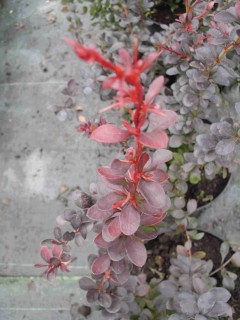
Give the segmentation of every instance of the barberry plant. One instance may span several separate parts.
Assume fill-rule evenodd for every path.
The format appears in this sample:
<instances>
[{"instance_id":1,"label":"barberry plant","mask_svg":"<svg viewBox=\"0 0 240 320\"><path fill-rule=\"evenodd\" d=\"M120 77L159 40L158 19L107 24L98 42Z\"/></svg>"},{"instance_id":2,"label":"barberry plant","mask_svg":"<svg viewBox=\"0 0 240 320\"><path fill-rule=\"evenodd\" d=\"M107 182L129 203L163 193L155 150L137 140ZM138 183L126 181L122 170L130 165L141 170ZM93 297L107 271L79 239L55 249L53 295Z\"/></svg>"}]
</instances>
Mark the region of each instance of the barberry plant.
<instances>
[{"instance_id":1,"label":"barberry plant","mask_svg":"<svg viewBox=\"0 0 240 320\"><path fill-rule=\"evenodd\" d=\"M129 310L129 301L133 301L132 295L124 284L128 281L133 267L142 267L146 263L147 253L144 242L156 237L158 233L156 227L164 218L170 205L170 201L164 190L168 177L163 165L172 158L172 153L167 149L168 143L168 137L165 131L177 121L177 115L174 111L163 109L154 100L164 85L164 76L157 77L147 89L142 85L141 74L149 70L159 56L159 52L153 52L140 59L138 55L138 42L134 41L132 57L126 49L119 49L119 64L106 59L94 46L86 47L69 39L65 40L73 49L79 58L89 63L95 62L112 73L103 83L103 89L111 89L115 91L114 103L102 111L113 109L127 110L130 116L128 120L121 120L122 127L102 121L89 131L90 138L101 143L114 144L127 141L128 146L121 158L114 159L109 166L104 166L97 169L101 180L95 199L85 193L77 192L75 196L76 203L83 210L79 211L68 209L57 220L59 224L69 224L73 229L63 234L59 226L54 229L55 239L45 239L41 248L41 256L48 264L44 275L56 274L58 268L68 272L66 265L71 261L69 244L74 238L76 243L80 245L92 229L97 233L94 242L99 250L97 255L89 255L89 261L93 279L84 278L80 279L80 285L83 290L87 290L87 301L103 308L103 314L110 317L114 314L127 314ZM53 244L52 255L50 249L46 244ZM36 267L42 266L37 263Z\"/></svg>"}]
</instances>

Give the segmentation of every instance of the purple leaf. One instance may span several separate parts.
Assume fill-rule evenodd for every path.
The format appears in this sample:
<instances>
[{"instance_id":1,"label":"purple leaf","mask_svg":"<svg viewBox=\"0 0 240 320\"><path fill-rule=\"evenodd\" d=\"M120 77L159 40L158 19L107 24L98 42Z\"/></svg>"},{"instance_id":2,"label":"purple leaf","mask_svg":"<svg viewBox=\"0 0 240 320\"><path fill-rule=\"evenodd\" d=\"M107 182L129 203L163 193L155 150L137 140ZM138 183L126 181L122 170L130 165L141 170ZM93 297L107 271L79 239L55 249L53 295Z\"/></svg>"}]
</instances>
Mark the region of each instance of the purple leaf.
<instances>
[{"instance_id":1,"label":"purple leaf","mask_svg":"<svg viewBox=\"0 0 240 320\"><path fill-rule=\"evenodd\" d=\"M112 210L112 207L113 203L119 200L119 195L113 192L110 192L98 200L96 204L99 209L103 211L107 211Z\"/></svg>"},{"instance_id":2,"label":"purple leaf","mask_svg":"<svg viewBox=\"0 0 240 320\"><path fill-rule=\"evenodd\" d=\"M88 303L93 304L94 304L98 301L99 293L96 289L91 289L89 290L88 291L86 297L86 298L88 302Z\"/></svg>"},{"instance_id":3,"label":"purple leaf","mask_svg":"<svg viewBox=\"0 0 240 320\"><path fill-rule=\"evenodd\" d=\"M124 175L127 172L131 165L131 163L126 161L127 160L124 160L114 159L111 164L111 169L114 174Z\"/></svg>"},{"instance_id":4,"label":"purple leaf","mask_svg":"<svg viewBox=\"0 0 240 320\"><path fill-rule=\"evenodd\" d=\"M102 236L102 233L99 233L94 239L94 243L100 248L108 248L110 245L110 243L105 241Z\"/></svg>"},{"instance_id":5,"label":"purple leaf","mask_svg":"<svg viewBox=\"0 0 240 320\"><path fill-rule=\"evenodd\" d=\"M108 249L108 253L111 259L111 260L115 261L119 261L123 259L125 256L125 239L121 238L114 242L114 244L110 247Z\"/></svg>"},{"instance_id":6,"label":"purple leaf","mask_svg":"<svg viewBox=\"0 0 240 320\"><path fill-rule=\"evenodd\" d=\"M220 316L229 315L227 314L232 313L232 309L231 309L230 305L225 302L219 301L217 301L212 309L207 315L209 317L218 318Z\"/></svg>"},{"instance_id":7,"label":"purple leaf","mask_svg":"<svg viewBox=\"0 0 240 320\"><path fill-rule=\"evenodd\" d=\"M122 273L118 274L116 274L116 282L117 282L122 285L125 283L126 283L130 276L130 271L128 270L124 270Z\"/></svg>"},{"instance_id":8,"label":"purple leaf","mask_svg":"<svg viewBox=\"0 0 240 320\"><path fill-rule=\"evenodd\" d=\"M122 233L129 236L135 233L140 225L140 215L138 211L130 204L126 206L125 206L120 214L119 218L120 220L120 226Z\"/></svg>"},{"instance_id":9,"label":"purple leaf","mask_svg":"<svg viewBox=\"0 0 240 320\"><path fill-rule=\"evenodd\" d=\"M129 259L133 264L139 267L142 267L146 262L147 256L147 252L145 247L144 244L140 241L136 239L131 239L127 242L126 247L126 252Z\"/></svg>"},{"instance_id":10,"label":"purple leaf","mask_svg":"<svg viewBox=\"0 0 240 320\"><path fill-rule=\"evenodd\" d=\"M136 291L136 295L141 296L139 297L143 297L147 295L149 291L150 287L148 284L142 284L138 286Z\"/></svg>"},{"instance_id":11,"label":"purple leaf","mask_svg":"<svg viewBox=\"0 0 240 320\"><path fill-rule=\"evenodd\" d=\"M99 296L98 301L101 306L105 308L109 308L110 307L112 303L112 299L110 295L106 293L100 293Z\"/></svg>"},{"instance_id":12,"label":"purple leaf","mask_svg":"<svg viewBox=\"0 0 240 320\"><path fill-rule=\"evenodd\" d=\"M63 240L66 241L72 241L75 237L75 232L68 232L68 231L64 233L63 236Z\"/></svg>"},{"instance_id":13,"label":"purple leaf","mask_svg":"<svg viewBox=\"0 0 240 320\"><path fill-rule=\"evenodd\" d=\"M62 239L62 232L60 228L61 227L55 227L54 230L54 236L56 240L61 241Z\"/></svg>"},{"instance_id":14,"label":"purple leaf","mask_svg":"<svg viewBox=\"0 0 240 320\"><path fill-rule=\"evenodd\" d=\"M113 299L111 306L108 308L107 309L108 312L111 313L116 314L120 309L121 305L118 299Z\"/></svg>"},{"instance_id":15,"label":"purple leaf","mask_svg":"<svg viewBox=\"0 0 240 320\"><path fill-rule=\"evenodd\" d=\"M91 266L98 256L95 254L90 254L88 257L88 262L89 266Z\"/></svg>"},{"instance_id":16,"label":"purple leaf","mask_svg":"<svg viewBox=\"0 0 240 320\"><path fill-rule=\"evenodd\" d=\"M233 152L235 147L235 141L232 139L225 139L220 141L219 141L216 146L216 153L223 156L226 155L227 155Z\"/></svg>"},{"instance_id":17,"label":"purple leaf","mask_svg":"<svg viewBox=\"0 0 240 320\"><path fill-rule=\"evenodd\" d=\"M147 202L151 205L156 208L162 208L165 206L166 202L166 195L163 188L162 187L158 182L150 182L142 180L141 180L138 187L140 192Z\"/></svg>"},{"instance_id":18,"label":"purple leaf","mask_svg":"<svg viewBox=\"0 0 240 320\"><path fill-rule=\"evenodd\" d=\"M161 210L158 215L154 215L142 214L141 217L141 225L149 226L153 226L159 223L165 218L166 214Z\"/></svg>"},{"instance_id":19,"label":"purple leaf","mask_svg":"<svg viewBox=\"0 0 240 320\"><path fill-rule=\"evenodd\" d=\"M81 246L84 244L84 239L81 234L77 234L75 237L75 241L76 245L80 247Z\"/></svg>"},{"instance_id":20,"label":"purple leaf","mask_svg":"<svg viewBox=\"0 0 240 320\"><path fill-rule=\"evenodd\" d=\"M97 275L101 274L105 272L109 269L111 261L108 255L102 255L95 259L92 265L91 270L93 274Z\"/></svg>"},{"instance_id":21,"label":"purple leaf","mask_svg":"<svg viewBox=\"0 0 240 320\"><path fill-rule=\"evenodd\" d=\"M163 114L164 113L162 116L158 116L151 114L149 117L150 122L149 126L148 131L159 130L163 130L168 128L177 122L178 116L174 111L170 110L162 110Z\"/></svg>"},{"instance_id":22,"label":"purple leaf","mask_svg":"<svg viewBox=\"0 0 240 320\"><path fill-rule=\"evenodd\" d=\"M151 178L149 180L161 183L161 184L165 184L168 180L168 174L164 171L160 169L157 169L151 172L152 174Z\"/></svg>"},{"instance_id":23,"label":"purple leaf","mask_svg":"<svg viewBox=\"0 0 240 320\"><path fill-rule=\"evenodd\" d=\"M239 23L240 19L240 2L238 2L235 4L235 8L236 16L238 20Z\"/></svg>"},{"instance_id":24,"label":"purple leaf","mask_svg":"<svg viewBox=\"0 0 240 320\"><path fill-rule=\"evenodd\" d=\"M111 263L111 267L116 274L120 274L123 273L126 268L126 264L125 260L122 260L118 261L114 261Z\"/></svg>"},{"instance_id":25,"label":"purple leaf","mask_svg":"<svg viewBox=\"0 0 240 320\"><path fill-rule=\"evenodd\" d=\"M84 277L79 280L79 285L82 290L96 289L97 287L96 283L91 279L86 277Z\"/></svg>"},{"instance_id":26,"label":"purple leaf","mask_svg":"<svg viewBox=\"0 0 240 320\"><path fill-rule=\"evenodd\" d=\"M214 16L214 20L218 22L222 22L229 23L236 21L236 17L230 13L225 11L226 12L220 12Z\"/></svg>"},{"instance_id":27,"label":"purple leaf","mask_svg":"<svg viewBox=\"0 0 240 320\"><path fill-rule=\"evenodd\" d=\"M127 290L123 287L117 287L115 291L116 296L118 297L125 298L127 295Z\"/></svg>"},{"instance_id":28,"label":"purple leaf","mask_svg":"<svg viewBox=\"0 0 240 320\"><path fill-rule=\"evenodd\" d=\"M158 165L163 163L167 162L172 159L172 152L168 150L164 149L159 149L154 152L152 156L152 160L149 168L148 169L148 170L152 170L156 169Z\"/></svg>"},{"instance_id":29,"label":"purple leaf","mask_svg":"<svg viewBox=\"0 0 240 320\"><path fill-rule=\"evenodd\" d=\"M143 202L139 204L140 211L143 213L150 215L155 215L159 214L160 209L158 208L156 208L152 206L148 203L149 202L144 201Z\"/></svg>"},{"instance_id":30,"label":"purple leaf","mask_svg":"<svg viewBox=\"0 0 240 320\"><path fill-rule=\"evenodd\" d=\"M115 217L111 222L104 226L102 233L103 237L104 240L109 241L109 242L114 240L121 235L121 233L119 217Z\"/></svg>"},{"instance_id":31,"label":"purple leaf","mask_svg":"<svg viewBox=\"0 0 240 320\"><path fill-rule=\"evenodd\" d=\"M95 205L94 205L88 209L87 214L88 217L93 220L104 220L108 218L113 214L112 210L108 210L104 211L99 209L96 203Z\"/></svg>"},{"instance_id":32,"label":"purple leaf","mask_svg":"<svg viewBox=\"0 0 240 320\"><path fill-rule=\"evenodd\" d=\"M102 167L98 168L98 172L101 176L109 181L113 184L121 184L125 181L123 177L122 176L112 172L111 168L104 166L106 167Z\"/></svg>"}]
</instances>

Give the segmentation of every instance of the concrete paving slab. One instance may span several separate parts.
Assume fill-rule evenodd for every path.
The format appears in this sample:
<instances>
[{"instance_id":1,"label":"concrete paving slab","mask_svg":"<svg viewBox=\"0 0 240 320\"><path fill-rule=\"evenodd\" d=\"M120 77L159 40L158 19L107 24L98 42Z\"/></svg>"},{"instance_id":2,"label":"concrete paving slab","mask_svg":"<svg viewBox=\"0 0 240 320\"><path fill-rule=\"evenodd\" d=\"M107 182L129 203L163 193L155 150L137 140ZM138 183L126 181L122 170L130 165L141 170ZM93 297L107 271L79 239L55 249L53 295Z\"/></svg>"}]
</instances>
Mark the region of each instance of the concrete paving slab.
<instances>
[{"instance_id":1,"label":"concrete paving slab","mask_svg":"<svg viewBox=\"0 0 240 320\"><path fill-rule=\"evenodd\" d=\"M40 241L51 236L56 216L64 211L64 203L57 200L59 189L63 184L71 188L79 184L84 190L88 189L89 183L97 179L96 172L97 166L107 164L116 153L116 149L98 145L76 134L75 127L76 122L61 124L48 109L49 105L62 104L65 97L60 93L67 81L73 77L78 80L83 90L91 72L88 66L77 59L62 40L68 36L66 16L61 11L60 0L10 0L1 2L0 17L0 138L0 188L1 192L0 209L0 262L0 320L40 319L53 320L70 320L69 307L72 296L78 301L83 299L84 292L79 291L77 277L89 273L86 256L95 249L90 238L82 249L75 248L74 255L78 258L71 266L71 276L57 280L53 287L39 278L28 277L39 274L39 270L32 267L34 263L40 262L39 251ZM234 177L229 190L203 213L200 220L202 227L210 231L214 228L221 236L227 229L228 235L234 230L240 230L239 213L239 174ZM75 102L83 107L83 115L87 118L91 117L106 104L100 101L97 94L87 96L81 93ZM83 36L90 30L88 18L84 16ZM97 30L92 31L91 43L99 36ZM28 276L26 277L8 277L13 275ZM98 314L91 319L101 319Z\"/></svg>"},{"instance_id":2,"label":"concrete paving slab","mask_svg":"<svg viewBox=\"0 0 240 320\"><path fill-rule=\"evenodd\" d=\"M77 277L57 277L56 281L51 285L47 282L38 277L7 277L3 278L0 278L0 320L43 320L47 319L56 320L81 320L86 319L80 315L76 318L73 318L70 313L71 304L77 303L81 305L85 303L85 293L79 289ZM93 313L86 318L90 320L103 319L99 313Z\"/></svg>"},{"instance_id":3,"label":"concrete paving slab","mask_svg":"<svg viewBox=\"0 0 240 320\"><path fill-rule=\"evenodd\" d=\"M56 216L63 212L65 204L57 200L60 186L65 185L70 189L78 185L84 190L88 191L89 184L97 179L96 169L99 165L108 164L114 150L104 146L100 147L97 143L90 141L76 132L76 125L80 123L75 119L71 122L62 123L58 121L52 111L47 110L50 105L61 105L67 97L60 93L68 81L73 76L83 89L91 71L89 66L77 59L63 41L64 37L68 36L66 16L62 13L60 1L45 1L33 0L15 1L4 1L0 13L1 46L0 51L1 58L0 91L0 135L1 139L0 150L1 154L0 159L0 187L1 191L0 212L1 219L0 234L1 249L0 254L0 275L38 275L39 271L32 267L34 263L39 262L39 249L40 241L51 236L55 223ZM88 119L92 117L107 104L100 101L98 94L94 93L87 97L82 93L75 99L75 103L83 108L83 115ZM82 249L75 249L74 255L78 258L72 266L72 274L82 275L88 273L87 260L88 253L94 250L90 239ZM89 29L89 21L85 18L83 33ZM56 16L56 20L52 23L49 19L49 15ZM98 35L95 30L93 37Z\"/></svg>"}]
</instances>

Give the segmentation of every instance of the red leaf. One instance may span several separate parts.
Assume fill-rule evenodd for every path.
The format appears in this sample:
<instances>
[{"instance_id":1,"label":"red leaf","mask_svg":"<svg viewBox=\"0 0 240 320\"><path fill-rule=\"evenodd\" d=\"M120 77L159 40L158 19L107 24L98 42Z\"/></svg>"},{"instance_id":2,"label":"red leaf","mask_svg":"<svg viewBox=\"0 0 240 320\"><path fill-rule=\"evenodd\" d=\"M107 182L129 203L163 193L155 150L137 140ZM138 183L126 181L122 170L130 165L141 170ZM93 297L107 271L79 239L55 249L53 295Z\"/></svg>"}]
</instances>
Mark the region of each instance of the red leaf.
<instances>
[{"instance_id":1,"label":"red leaf","mask_svg":"<svg viewBox=\"0 0 240 320\"><path fill-rule=\"evenodd\" d=\"M148 104L158 95L163 86L164 82L164 77L162 76L160 76L154 80L149 87L148 91L145 98L145 102Z\"/></svg>"},{"instance_id":2,"label":"red leaf","mask_svg":"<svg viewBox=\"0 0 240 320\"><path fill-rule=\"evenodd\" d=\"M52 256L52 255L48 246L41 246L40 250L40 254L44 261L45 260L46 262L50 262L49 261Z\"/></svg>"},{"instance_id":3,"label":"red leaf","mask_svg":"<svg viewBox=\"0 0 240 320\"><path fill-rule=\"evenodd\" d=\"M61 250L58 245L54 244L56 245L53 245L52 251L52 255L55 257L59 257L61 253Z\"/></svg>"},{"instance_id":4,"label":"red leaf","mask_svg":"<svg viewBox=\"0 0 240 320\"><path fill-rule=\"evenodd\" d=\"M100 220L104 220L110 217L113 213L113 211L111 210L106 210L104 211L99 209L96 203L95 205L94 205L88 209L87 214L88 217L92 220L96 220L96 221Z\"/></svg>"},{"instance_id":5,"label":"red leaf","mask_svg":"<svg viewBox=\"0 0 240 320\"><path fill-rule=\"evenodd\" d=\"M139 142L145 146L156 149L166 148L168 143L168 137L166 133L163 130L159 129L158 129L151 132L143 133L140 134L139 138Z\"/></svg>"},{"instance_id":6,"label":"red leaf","mask_svg":"<svg viewBox=\"0 0 240 320\"><path fill-rule=\"evenodd\" d=\"M120 222L120 227L123 234L128 235L128 236L133 234L136 232L140 225L140 215L138 211L131 205L130 204L123 208L123 209L119 216Z\"/></svg>"},{"instance_id":7,"label":"red leaf","mask_svg":"<svg viewBox=\"0 0 240 320\"><path fill-rule=\"evenodd\" d=\"M140 192L147 202L152 206L156 208L163 208L165 205L167 200L165 192L160 183L156 182L147 181L141 180L138 187Z\"/></svg>"},{"instance_id":8,"label":"red leaf","mask_svg":"<svg viewBox=\"0 0 240 320\"><path fill-rule=\"evenodd\" d=\"M108 255L102 255L97 258L94 261L91 268L92 273L96 275L99 275L105 272L109 269L111 261Z\"/></svg>"},{"instance_id":9,"label":"red leaf","mask_svg":"<svg viewBox=\"0 0 240 320\"><path fill-rule=\"evenodd\" d=\"M122 176L112 172L111 168L106 166L105 166L98 168L98 173L103 177L108 180L113 184L120 185L124 183L125 181L125 180Z\"/></svg>"},{"instance_id":10,"label":"red leaf","mask_svg":"<svg viewBox=\"0 0 240 320\"><path fill-rule=\"evenodd\" d=\"M60 267L63 272L71 272L66 266L65 264L61 264Z\"/></svg>"},{"instance_id":11,"label":"red leaf","mask_svg":"<svg viewBox=\"0 0 240 320\"><path fill-rule=\"evenodd\" d=\"M46 264L34 264L34 267L39 268L49 266Z\"/></svg>"},{"instance_id":12,"label":"red leaf","mask_svg":"<svg viewBox=\"0 0 240 320\"><path fill-rule=\"evenodd\" d=\"M120 49L119 50L119 57L122 61L124 65L125 69L124 67L126 73L127 73L131 70L132 64L131 57L129 53L126 49L122 48Z\"/></svg>"},{"instance_id":13,"label":"red leaf","mask_svg":"<svg viewBox=\"0 0 240 320\"><path fill-rule=\"evenodd\" d=\"M97 62L105 68L115 71L115 67L111 62L107 60L99 53L95 47L91 45L88 48L79 43L67 38L65 41L67 43L71 46L75 53L80 59L84 60L89 63L93 62Z\"/></svg>"},{"instance_id":14,"label":"red leaf","mask_svg":"<svg viewBox=\"0 0 240 320\"><path fill-rule=\"evenodd\" d=\"M94 130L90 137L94 140L99 142L106 143L116 143L124 141L130 134L129 133L127 130L123 130L111 124L105 124L100 126Z\"/></svg>"},{"instance_id":15,"label":"red leaf","mask_svg":"<svg viewBox=\"0 0 240 320\"><path fill-rule=\"evenodd\" d=\"M126 248L127 255L130 261L135 265L139 267L142 267L146 262L147 256L147 252L145 247L143 243L138 240L134 239L130 239L127 243Z\"/></svg>"},{"instance_id":16,"label":"red leaf","mask_svg":"<svg viewBox=\"0 0 240 320\"><path fill-rule=\"evenodd\" d=\"M140 60L138 61L140 72L146 71L145 70L150 68L152 64L156 61L160 54L160 52L154 52L149 54L142 60Z\"/></svg>"},{"instance_id":17,"label":"red leaf","mask_svg":"<svg viewBox=\"0 0 240 320\"><path fill-rule=\"evenodd\" d=\"M138 163L138 168L139 172L142 172L145 165L148 161L150 157L149 156L145 151L144 153L142 153Z\"/></svg>"}]
</instances>

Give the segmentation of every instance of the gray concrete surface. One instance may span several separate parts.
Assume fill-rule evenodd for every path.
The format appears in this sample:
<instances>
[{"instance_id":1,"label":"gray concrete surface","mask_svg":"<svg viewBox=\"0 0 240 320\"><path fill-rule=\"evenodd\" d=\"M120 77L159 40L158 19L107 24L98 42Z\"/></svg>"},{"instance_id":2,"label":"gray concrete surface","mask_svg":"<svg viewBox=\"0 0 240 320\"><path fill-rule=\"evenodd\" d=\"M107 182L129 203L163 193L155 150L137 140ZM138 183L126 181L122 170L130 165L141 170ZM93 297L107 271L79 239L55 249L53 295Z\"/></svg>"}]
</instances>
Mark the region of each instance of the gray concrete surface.
<instances>
[{"instance_id":1,"label":"gray concrete surface","mask_svg":"<svg viewBox=\"0 0 240 320\"><path fill-rule=\"evenodd\" d=\"M64 204L57 199L61 186L65 185L70 189L77 185L81 186L84 190L88 190L89 184L97 179L96 169L99 165L108 163L114 152L113 148L101 147L76 133L75 128L76 121L61 123L48 109L48 105L61 104L65 99L60 93L67 81L73 77L84 87L90 71L86 64L78 60L63 41L65 37L70 36L66 30L68 26L65 15L61 11L60 1L26 0L9 0L1 2L0 17L0 171L0 302L0 320L71 320L69 309L71 303L84 301L84 293L78 289L78 277L89 273L86 258L88 253L95 250L90 239L82 249L75 249L74 255L78 258L71 267L71 276L58 278L54 285L50 285L38 277L39 269L33 268L33 264L41 261L39 254L39 245L41 240L51 236L56 216L64 210ZM203 228L220 236L226 235L240 234L232 231L240 231L239 198L240 189L239 182L239 173L232 181L229 189L205 211L201 213L200 224ZM81 94L76 102L83 107L83 116L92 117L103 104L96 93L88 96ZM85 18L83 33L89 30L89 21ZM98 33L94 29L92 33L93 42ZM93 315L91 319L100 319L99 315ZM234 241L240 241L235 235Z\"/></svg>"},{"instance_id":2,"label":"gray concrete surface","mask_svg":"<svg viewBox=\"0 0 240 320\"><path fill-rule=\"evenodd\" d=\"M80 303L85 295L78 288L77 278L89 273L86 259L89 252L95 250L90 239L81 249L75 249L74 254L77 258L71 267L71 276L57 280L53 287L39 278L40 270L33 267L34 263L42 262L39 254L40 240L51 237L57 215L62 213L65 204L57 200L61 186L65 185L70 189L77 185L87 191L90 183L97 180L96 169L100 164L108 163L111 153L108 147L99 148L98 144L90 141L77 133L75 129L77 121L60 123L48 106L63 103L65 97L60 93L69 79L75 78L83 88L90 72L89 66L77 59L63 39L72 36L67 32L68 24L65 14L61 12L62 6L59 1L27 0L9 0L0 2L0 134L0 188L1 192L0 205L0 320L37 319L69 319L70 296ZM88 96L81 94L75 103L83 108L82 114L87 118L91 118L103 104L96 93ZM89 30L89 22L86 17L82 32ZM93 31L93 40L97 33Z\"/></svg>"}]
</instances>

